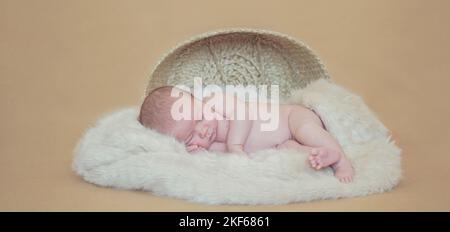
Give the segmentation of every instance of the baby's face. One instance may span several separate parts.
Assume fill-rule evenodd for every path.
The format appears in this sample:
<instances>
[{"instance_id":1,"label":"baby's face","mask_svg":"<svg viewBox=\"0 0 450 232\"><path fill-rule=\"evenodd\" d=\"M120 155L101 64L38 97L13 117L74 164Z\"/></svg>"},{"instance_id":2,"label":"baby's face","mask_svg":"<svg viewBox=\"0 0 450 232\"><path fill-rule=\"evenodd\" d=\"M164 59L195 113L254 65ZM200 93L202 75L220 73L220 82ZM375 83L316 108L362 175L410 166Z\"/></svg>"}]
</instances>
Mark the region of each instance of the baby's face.
<instances>
[{"instance_id":1,"label":"baby's face","mask_svg":"<svg viewBox=\"0 0 450 232\"><path fill-rule=\"evenodd\" d=\"M193 115L202 115L200 120L194 120L196 119L188 120L183 120L177 121L173 133L176 139L186 144L186 146L195 145L203 148L208 149L213 142L215 141L217 134L218 121L214 119L212 120L206 120L204 116L201 108L193 108ZM203 105L203 102L198 102L197 106Z\"/></svg>"},{"instance_id":2,"label":"baby's face","mask_svg":"<svg viewBox=\"0 0 450 232\"><path fill-rule=\"evenodd\" d=\"M196 145L203 148L208 149L215 140L217 133L217 120L193 120L192 126L188 128L185 132L186 135L183 141L187 146Z\"/></svg>"}]
</instances>

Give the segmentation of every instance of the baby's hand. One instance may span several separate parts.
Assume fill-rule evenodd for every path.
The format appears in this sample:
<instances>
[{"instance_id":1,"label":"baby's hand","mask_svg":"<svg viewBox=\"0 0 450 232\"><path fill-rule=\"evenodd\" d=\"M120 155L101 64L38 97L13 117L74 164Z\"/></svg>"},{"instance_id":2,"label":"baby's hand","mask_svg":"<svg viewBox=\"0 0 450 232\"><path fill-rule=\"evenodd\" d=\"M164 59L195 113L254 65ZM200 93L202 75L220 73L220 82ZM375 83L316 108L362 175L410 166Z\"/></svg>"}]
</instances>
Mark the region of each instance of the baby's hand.
<instances>
[{"instance_id":1,"label":"baby's hand","mask_svg":"<svg viewBox=\"0 0 450 232\"><path fill-rule=\"evenodd\" d=\"M206 151L206 149L195 144L191 145L188 145L186 148L189 153L193 153L202 152Z\"/></svg>"}]
</instances>

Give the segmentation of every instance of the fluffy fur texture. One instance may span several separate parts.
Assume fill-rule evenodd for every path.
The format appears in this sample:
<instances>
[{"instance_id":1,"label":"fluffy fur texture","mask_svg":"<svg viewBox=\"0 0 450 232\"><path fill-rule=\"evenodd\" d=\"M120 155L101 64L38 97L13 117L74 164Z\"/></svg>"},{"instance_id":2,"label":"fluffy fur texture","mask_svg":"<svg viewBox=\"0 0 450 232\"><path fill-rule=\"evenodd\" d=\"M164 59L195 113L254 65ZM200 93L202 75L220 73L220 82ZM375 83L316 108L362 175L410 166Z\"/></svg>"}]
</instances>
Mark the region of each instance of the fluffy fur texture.
<instances>
[{"instance_id":1,"label":"fluffy fur texture","mask_svg":"<svg viewBox=\"0 0 450 232\"><path fill-rule=\"evenodd\" d=\"M96 125L88 130L77 147L73 167L77 174L87 181L101 186L150 191L155 194L180 198L192 201L213 204L282 204L292 202L359 196L387 191L397 185L401 177L401 162L400 149L395 146L384 126L367 107L361 98L323 78L312 83L305 88L297 90L290 99L291 103L302 104L315 110L321 117L329 132L338 139L347 155L354 165L356 175L353 183L347 184L340 183L334 176L330 168L319 171L313 170L306 161L308 155L290 150L266 150L248 156L215 154L207 152L195 155L188 154L182 144L171 138L145 128L137 120L138 110L134 108L126 109L115 112L99 120Z\"/></svg>"}]
</instances>

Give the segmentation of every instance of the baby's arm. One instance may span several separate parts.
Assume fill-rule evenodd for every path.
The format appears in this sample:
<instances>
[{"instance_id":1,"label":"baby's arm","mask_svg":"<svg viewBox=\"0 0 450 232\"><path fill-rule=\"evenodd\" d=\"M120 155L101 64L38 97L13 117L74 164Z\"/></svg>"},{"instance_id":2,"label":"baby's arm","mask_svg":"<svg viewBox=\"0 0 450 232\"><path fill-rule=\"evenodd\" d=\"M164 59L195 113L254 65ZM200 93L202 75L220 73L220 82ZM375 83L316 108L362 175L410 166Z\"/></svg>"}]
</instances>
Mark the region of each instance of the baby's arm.
<instances>
[{"instance_id":1,"label":"baby's arm","mask_svg":"<svg viewBox=\"0 0 450 232\"><path fill-rule=\"evenodd\" d=\"M215 142L213 143L212 143L208 150L210 151L221 152L226 152L227 150L226 144L221 142Z\"/></svg>"},{"instance_id":2,"label":"baby's arm","mask_svg":"<svg viewBox=\"0 0 450 232\"><path fill-rule=\"evenodd\" d=\"M238 152L236 153L244 152L244 148L243 148L248 136L252 126L252 121L250 120L236 120L236 119L230 121L226 144L227 146L227 150L230 152Z\"/></svg>"},{"instance_id":3,"label":"baby's arm","mask_svg":"<svg viewBox=\"0 0 450 232\"><path fill-rule=\"evenodd\" d=\"M212 100L212 102L221 103L221 107L213 107L213 110L226 118L229 122L229 128L225 145L226 145L226 150L230 152L238 152L236 153L244 152L243 148L252 127L253 121L249 119L253 117L250 115L249 104L238 99L236 96L232 95L223 94L220 92L215 92L213 99L207 99L207 101ZM242 113L245 115L238 115L238 113ZM211 104L207 103L208 108Z\"/></svg>"}]
</instances>

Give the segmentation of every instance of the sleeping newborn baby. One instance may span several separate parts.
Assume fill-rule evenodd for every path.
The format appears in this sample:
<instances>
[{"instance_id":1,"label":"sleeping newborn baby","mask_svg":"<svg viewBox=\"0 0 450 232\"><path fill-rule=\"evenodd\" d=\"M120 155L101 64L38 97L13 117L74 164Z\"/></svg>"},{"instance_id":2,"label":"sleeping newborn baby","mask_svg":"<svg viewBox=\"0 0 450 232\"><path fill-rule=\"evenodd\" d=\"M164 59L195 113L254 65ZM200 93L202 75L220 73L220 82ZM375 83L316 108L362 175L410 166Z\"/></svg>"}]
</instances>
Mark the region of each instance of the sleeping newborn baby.
<instances>
[{"instance_id":1,"label":"sleeping newborn baby","mask_svg":"<svg viewBox=\"0 0 450 232\"><path fill-rule=\"evenodd\" d=\"M145 99L140 109L139 122L144 126L173 137L185 144L188 152L193 153L206 150L220 152L243 153L250 153L265 149L295 149L309 154L309 161L312 167L318 170L327 167L331 167L339 181L347 183L352 181L354 173L353 167L339 144L325 129L320 118L312 111L299 105L278 104L276 108L267 103L253 103L242 101L233 95L229 95L218 93L200 100L189 93L175 87L165 86L153 90ZM268 129L266 119L262 119L253 109L260 109L264 107L276 111L278 118L276 127ZM243 109L239 112L245 114L244 118L237 116L239 109ZM217 104L208 104L213 101ZM183 113L178 109L183 108Z\"/></svg>"}]
</instances>

